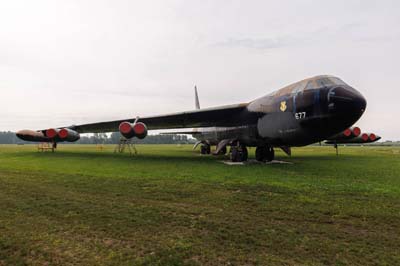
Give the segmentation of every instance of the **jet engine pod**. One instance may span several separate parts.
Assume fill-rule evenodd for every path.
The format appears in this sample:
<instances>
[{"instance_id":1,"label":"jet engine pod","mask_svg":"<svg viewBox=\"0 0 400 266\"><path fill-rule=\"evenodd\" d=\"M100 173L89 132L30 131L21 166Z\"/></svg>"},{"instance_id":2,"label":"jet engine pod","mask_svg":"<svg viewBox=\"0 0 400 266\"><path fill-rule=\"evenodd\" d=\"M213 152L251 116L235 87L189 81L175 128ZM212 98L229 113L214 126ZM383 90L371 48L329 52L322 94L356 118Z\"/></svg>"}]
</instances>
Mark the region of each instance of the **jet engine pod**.
<instances>
[{"instance_id":1,"label":"jet engine pod","mask_svg":"<svg viewBox=\"0 0 400 266\"><path fill-rule=\"evenodd\" d=\"M347 140L352 139L358 137L361 133L361 131L359 127L351 127L336 135L328 139L331 140Z\"/></svg>"},{"instance_id":2,"label":"jet engine pod","mask_svg":"<svg viewBox=\"0 0 400 266\"><path fill-rule=\"evenodd\" d=\"M350 128L348 129L347 129L340 134L343 135L345 137L350 137L352 134L352 132Z\"/></svg>"},{"instance_id":3,"label":"jet engine pod","mask_svg":"<svg viewBox=\"0 0 400 266\"><path fill-rule=\"evenodd\" d=\"M74 142L79 140L80 138L80 134L77 132L73 130L66 128L62 128L58 133L58 137L63 141Z\"/></svg>"},{"instance_id":4,"label":"jet engine pod","mask_svg":"<svg viewBox=\"0 0 400 266\"><path fill-rule=\"evenodd\" d=\"M42 131L25 130L21 130L17 132L16 135L19 139L26 141L39 142L45 142L49 141L49 140Z\"/></svg>"},{"instance_id":5,"label":"jet engine pod","mask_svg":"<svg viewBox=\"0 0 400 266\"><path fill-rule=\"evenodd\" d=\"M120 130L121 135L128 139L133 138L135 135L134 130L133 132L132 124L128 122L122 122L119 127L119 132Z\"/></svg>"},{"instance_id":6,"label":"jet engine pod","mask_svg":"<svg viewBox=\"0 0 400 266\"><path fill-rule=\"evenodd\" d=\"M361 135L361 138L363 142L367 142L369 138L368 134L364 133Z\"/></svg>"},{"instance_id":7,"label":"jet engine pod","mask_svg":"<svg viewBox=\"0 0 400 266\"><path fill-rule=\"evenodd\" d=\"M376 139L377 138L375 134L374 133L370 133L368 137L369 137L369 141L374 142Z\"/></svg>"},{"instance_id":8,"label":"jet engine pod","mask_svg":"<svg viewBox=\"0 0 400 266\"><path fill-rule=\"evenodd\" d=\"M139 122L132 124L128 122L124 122L120 124L119 129L120 133L126 138L129 139L135 137L142 139L146 137L148 132L147 127L144 123Z\"/></svg>"},{"instance_id":9,"label":"jet engine pod","mask_svg":"<svg viewBox=\"0 0 400 266\"><path fill-rule=\"evenodd\" d=\"M358 127L353 127L349 129L352 131L352 135L356 137L358 137L361 133L361 129Z\"/></svg>"},{"instance_id":10,"label":"jet engine pod","mask_svg":"<svg viewBox=\"0 0 400 266\"><path fill-rule=\"evenodd\" d=\"M135 133L136 137L140 139L143 139L147 136L148 132L147 127L144 123L138 122L133 125L133 130Z\"/></svg>"},{"instance_id":11,"label":"jet engine pod","mask_svg":"<svg viewBox=\"0 0 400 266\"><path fill-rule=\"evenodd\" d=\"M380 140L381 138L381 137L373 133L372 132L369 136L369 140L372 142L375 142Z\"/></svg>"},{"instance_id":12,"label":"jet engine pod","mask_svg":"<svg viewBox=\"0 0 400 266\"><path fill-rule=\"evenodd\" d=\"M60 130L58 129L50 128L52 129L47 129L45 132L46 137L51 138L49 139L53 139L56 138Z\"/></svg>"},{"instance_id":13,"label":"jet engine pod","mask_svg":"<svg viewBox=\"0 0 400 266\"><path fill-rule=\"evenodd\" d=\"M357 137L361 134L361 131L359 127L353 127L346 129L341 135L342 138L348 139L352 138Z\"/></svg>"}]
</instances>

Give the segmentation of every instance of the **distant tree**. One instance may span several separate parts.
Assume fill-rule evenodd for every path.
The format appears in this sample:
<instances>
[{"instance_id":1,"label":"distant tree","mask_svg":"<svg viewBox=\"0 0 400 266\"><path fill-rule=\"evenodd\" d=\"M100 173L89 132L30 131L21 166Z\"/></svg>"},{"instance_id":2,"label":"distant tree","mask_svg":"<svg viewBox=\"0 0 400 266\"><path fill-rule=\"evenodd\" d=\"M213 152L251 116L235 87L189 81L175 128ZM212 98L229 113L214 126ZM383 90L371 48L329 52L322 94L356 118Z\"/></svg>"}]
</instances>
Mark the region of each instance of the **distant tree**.
<instances>
[{"instance_id":1,"label":"distant tree","mask_svg":"<svg viewBox=\"0 0 400 266\"><path fill-rule=\"evenodd\" d=\"M149 135L142 140L135 138L133 140L134 143L143 144L191 144L195 142L194 138L190 138L186 135L177 135L161 134L156 135ZM65 144L118 144L122 135L118 131L110 134L100 133L96 133L90 136L81 136L80 140L76 142L72 143L65 142ZM14 132L0 132L0 144L8 144L27 143L17 138Z\"/></svg>"},{"instance_id":2,"label":"distant tree","mask_svg":"<svg viewBox=\"0 0 400 266\"><path fill-rule=\"evenodd\" d=\"M8 131L6 132L0 132L0 144L15 144L21 142L16 136L15 133Z\"/></svg>"},{"instance_id":3,"label":"distant tree","mask_svg":"<svg viewBox=\"0 0 400 266\"><path fill-rule=\"evenodd\" d=\"M108 140L109 145L110 144L115 144L119 143L119 142L121 138L121 134L118 132L115 132L111 133L111 134Z\"/></svg>"}]
</instances>

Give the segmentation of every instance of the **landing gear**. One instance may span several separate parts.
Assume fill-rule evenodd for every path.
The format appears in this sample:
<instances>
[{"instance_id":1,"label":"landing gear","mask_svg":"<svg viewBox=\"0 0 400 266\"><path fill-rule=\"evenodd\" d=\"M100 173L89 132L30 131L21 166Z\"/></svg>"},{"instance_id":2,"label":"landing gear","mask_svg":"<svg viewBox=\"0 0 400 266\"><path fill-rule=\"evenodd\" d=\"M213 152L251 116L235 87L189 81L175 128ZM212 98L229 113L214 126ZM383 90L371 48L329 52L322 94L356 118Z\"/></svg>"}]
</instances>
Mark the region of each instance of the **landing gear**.
<instances>
[{"instance_id":1,"label":"landing gear","mask_svg":"<svg viewBox=\"0 0 400 266\"><path fill-rule=\"evenodd\" d=\"M338 149L338 145L335 141L334 147L336 151L336 156L340 155L339 154Z\"/></svg>"},{"instance_id":2,"label":"landing gear","mask_svg":"<svg viewBox=\"0 0 400 266\"><path fill-rule=\"evenodd\" d=\"M227 152L227 148L225 147L223 148L222 148L218 154L221 155L225 155Z\"/></svg>"},{"instance_id":3,"label":"landing gear","mask_svg":"<svg viewBox=\"0 0 400 266\"><path fill-rule=\"evenodd\" d=\"M274 150L272 147L266 146L256 147L256 152L255 157L256 155L256 160L262 162L269 161L267 162L274 160Z\"/></svg>"},{"instance_id":4,"label":"landing gear","mask_svg":"<svg viewBox=\"0 0 400 266\"><path fill-rule=\"evenodd\" d=\"M209 144L202 144L201 147L200 152L202 155L206 155L211 153L211 148Z\"/></svg>"},{"instance_id":5,"label":"landing gear","mask_svg":"<svg viewBox=\"0 0 400 266\"><path fill-rule=\"evenodd\" d=\"M242 162L247 161L248 157L248 151L245 145L239 145L237 146L233 146L231 147L230 158L232 162Z\"/></svg>"}]
</instances>

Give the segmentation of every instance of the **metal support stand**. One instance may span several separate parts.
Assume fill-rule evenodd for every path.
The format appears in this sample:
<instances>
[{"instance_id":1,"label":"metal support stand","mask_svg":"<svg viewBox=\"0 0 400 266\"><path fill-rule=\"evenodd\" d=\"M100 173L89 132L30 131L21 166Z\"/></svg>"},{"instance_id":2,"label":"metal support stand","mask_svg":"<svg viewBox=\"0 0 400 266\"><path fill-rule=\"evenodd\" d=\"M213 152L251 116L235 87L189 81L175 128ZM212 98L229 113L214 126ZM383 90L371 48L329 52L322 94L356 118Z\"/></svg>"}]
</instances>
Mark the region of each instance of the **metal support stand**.
<instances>
[{"instance_id":1,"label":"metal support stand","mask_svg":"<svg viewBox=\"0 0 400 266\"><path fill-rule=\"evenodd\" d=\"M57 144L54 142L41 142L40 144L39 142L37 149L38 147L38 151L44 152L50 150L54 153L57 147Z\"/></svg>"},{"instance_id":2,"label":"metal support stand","mask_svg":"<svg viewBox=\"0 0 400 266\"><path fill-rule=\"evenodd\" d=\"M100 151L103 151L104 149L104 144L96 144L96 149Z\"/></svg>"},{"instance_id":3,"label":"metal support stand","mask_svg":"<svg viewBox=\"0 0 400 266\"><path fill-rule=\"evenodd\" d=\"M137 150L134 143L132 143L132 139L127 139L121 136L119 144L116 147L114 151L114 153L124 153L127 147L130 154L131 155L137 155Z\"/></svg>"},{"instance_id":4,"label":"metal support stand","mask_svg":"<svg viewBox=\"0 0 400 266\"><path fill-rule=\"evenodd\" d=\"M336 142L334 145L334 147L336 151L336 156L340 155L338 153L338 146Z\"/></svg>"}]
</instances>

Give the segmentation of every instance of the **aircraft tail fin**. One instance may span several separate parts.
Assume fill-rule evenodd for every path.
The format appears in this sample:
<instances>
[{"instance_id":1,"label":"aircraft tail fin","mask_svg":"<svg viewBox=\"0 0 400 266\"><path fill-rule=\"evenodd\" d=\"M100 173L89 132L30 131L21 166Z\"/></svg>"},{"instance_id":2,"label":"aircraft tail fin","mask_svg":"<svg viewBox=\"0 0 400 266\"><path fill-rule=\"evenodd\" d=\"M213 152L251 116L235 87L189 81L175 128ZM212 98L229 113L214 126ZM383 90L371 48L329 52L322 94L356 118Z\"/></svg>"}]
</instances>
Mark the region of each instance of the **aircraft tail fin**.
<instances>
[{"instance_id":1,"label":"aircraft tail fin","mask_svg":"<svg viewBox=\"0 0 400 266\"><path fill-rule=\"evenodd\" d=\"M196 109L200 109L199 96L198 98L197 86L195 86L194 90L195 88L195 107Z\"/></svg>"}]
</instances>

